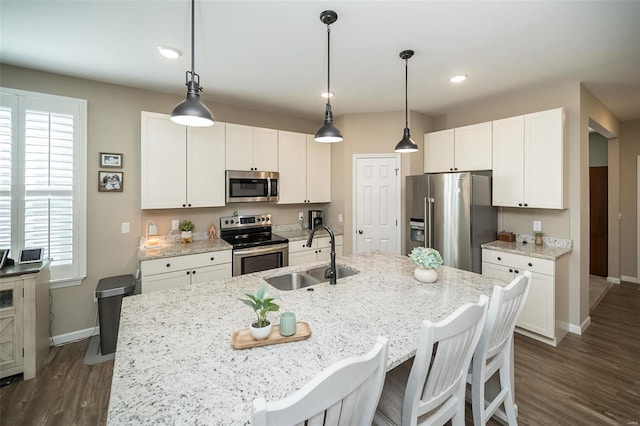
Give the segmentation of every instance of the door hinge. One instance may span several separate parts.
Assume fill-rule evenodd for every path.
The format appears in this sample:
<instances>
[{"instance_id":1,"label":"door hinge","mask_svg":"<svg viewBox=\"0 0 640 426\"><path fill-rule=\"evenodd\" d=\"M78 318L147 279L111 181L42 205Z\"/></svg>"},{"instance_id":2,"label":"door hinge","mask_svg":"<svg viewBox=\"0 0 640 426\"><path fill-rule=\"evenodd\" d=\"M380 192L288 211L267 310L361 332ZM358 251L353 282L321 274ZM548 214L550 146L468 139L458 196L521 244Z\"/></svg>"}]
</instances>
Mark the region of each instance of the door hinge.
<instances>
[{"instance_id":1,"label":"door hinge","mask_svg":"<svg viewBox=\"0 0 640 426\"><path fill-rule=\"evenodd\" d=\"M397 227L398 225L398 221L396 218L395 223Z\"/></svg>"},{"instance_id":2,"label":"door hinge","mask_svg":"<svg viewBox=\"0 0 640 426\"><path fill-rule=\"evenodd\" d=\"M22 348L22 358L24 358L24 348Z\"/></svg>"},{"instance_id":3,"label":"door hinge","mask_svg":"<svg viewBox=\"0 0 640 426\"><path fill-rule=\"evenodd\" d=\"M395 175L398 176L399 168L395 168Z\"/></svg>"},{"instance_id":4,"label":"door hinge","mask_svg":"<svg viewBox=\"0 0 640 426\"><path fill-rule=\"evenodd\" d=\"M22 291L22 297L24 298L25 297L24 288L23 286Z\"/></svg>"}]
</instances>

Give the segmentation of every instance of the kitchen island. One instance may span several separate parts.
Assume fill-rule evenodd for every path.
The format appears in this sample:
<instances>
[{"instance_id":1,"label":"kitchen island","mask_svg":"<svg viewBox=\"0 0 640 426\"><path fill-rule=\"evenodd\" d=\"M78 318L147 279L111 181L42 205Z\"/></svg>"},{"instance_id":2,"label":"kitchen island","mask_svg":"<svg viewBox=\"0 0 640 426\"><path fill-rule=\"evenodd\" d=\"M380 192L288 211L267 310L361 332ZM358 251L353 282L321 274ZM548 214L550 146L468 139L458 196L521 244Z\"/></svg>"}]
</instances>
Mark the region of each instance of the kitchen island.
<instances>
[{"instance_id":1,"label":"kitchen island","mask_svg":"<svg viewBox=\"0 0 640 426\"><path fill-rule=\"evenodd\" d=\"M231 334L236 330L247 327L255 318L253 311L238 300L244 291L254 291L265 282L263 278L304 270L324 264L320 262L250 274L218 281L124 298L114 367L108 418L108 425L141 424L250 424L251 401L263 395L270 401L280 399L292 393L325 368L339 360L368 352L374 344L377 334L390 338L388 369L395 367L415 354L422 319L439 322L463 304L478 301L480 295L490 295L493 286L505 283L473 273L446 267L438 268L439 280L431 284L420 283L413 278L414 265L404 256L373 252L359 255L340 257L337 263L361 271L356 275L340 279L335 287L323 282L308 289L280 291L270 287L270 292L282 296L280 312L293 311L298 321L308 322L312 331L311 338L302 341L235 351L231 346ZM277 323L278 312L269 318Z\"/></svg>"}]
</instances>

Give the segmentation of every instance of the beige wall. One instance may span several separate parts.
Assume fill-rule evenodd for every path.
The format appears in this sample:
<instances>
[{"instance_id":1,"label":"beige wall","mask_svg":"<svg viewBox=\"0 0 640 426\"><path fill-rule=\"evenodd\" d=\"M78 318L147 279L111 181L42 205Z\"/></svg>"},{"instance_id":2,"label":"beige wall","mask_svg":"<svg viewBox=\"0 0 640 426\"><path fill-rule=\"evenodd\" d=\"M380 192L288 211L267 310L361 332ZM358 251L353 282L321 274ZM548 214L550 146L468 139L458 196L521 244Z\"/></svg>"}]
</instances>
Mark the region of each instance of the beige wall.
<instances>
[{"instance_id":1,"label":"beige wall","mask_svg":"<svg viewBox=\"0 0 640 426\"><path fill-rule=\"evenodd\" d=\"M619 138L608 139L608 151L607 155L608 161L608 270L607 275L610 281L617 282L620 278L621 274L620 269L620 221L619 217L620 209L620 143Z\"/></svg>"},{"instance_id":2,"label":"beige wall","mask_svg":"<svg viewBox=\"0 0 640 426\"><path fill-rule=\"evenodd\" d=\"M589 133L589 167L608 167L608 139L598 133Z\"/></svg>"},{"instance_id":3,"label":"beige wall","mask_svg":"<svg viewBox=\"0 0 640 426\"><path fill-rule=\"evenodd\" d=\"M88 163L87 277L81 286L52 290L53 300L52 310L54 317L51 331L54 336L94 327L96 320L97 304L92 300L98 280L105 277L136 272L138 238L144 234L144 220L151 218L157 220L161 232L168 232L171 219L192 219L198 229L205 230L211 223L219 223L219 217L230 214L234 211L255 213L270 212L274 214L276 224L297 223L297 211L308 211L309 205L299 205L283 207L267 203L257 211L253 205L239 204L227 208L211 209L140 211L140 110L168 113L183 98L143 90L18 68L2 64L0 68L1 84L5 87L84 99L88 101L87 159ZM314 134L321 122L323 112L319 110L317 122L222 105L207 101L217 120ZM124 191L120 193L97 193L98 152L123 152ZM120 234L121 222L130 222L131 234Z\"/></svg>"},{"instance_id":4,"label":"beige wall","mask_svg":"<svg viewBox=\"0 0 640 426\"><path fill-rule=\"evenodd\" d=\"M621 218L620 222L621 248L621 275L627 279L635 278L636 282L640 282L640 274L638 262L637 243L638 232L637 199L638 190L637 185L637 157L640 153L640 119L621 123L620 130L620 206Z\"/></svg>"},{"instance_id":5,"label":"beige wall","mask_svg":"<svg viewBox=\"0 0 640 426\"><path fill-rule=\"evenodd\" d=\"M353 253L353 213L352 203L353 169L353 154L394 153L395 145L402 139L404 124L404 110L395 112L358 114L348 114L338 117L336 124L343 134L344 142L332 146L332 202L329 208L329 222L336 222L339 214L343 214L344 222L343 253L348 254ZM433 119L420 113L411 112L410 117L410 126L412 138L420 148L417 153L401 154L401 182L402 187L401 200L401 246L404 253L404 228L405 224L404 215L404 180L408 174L423 174L423 133L431 131Z\"/></svg>"}]
</instances>

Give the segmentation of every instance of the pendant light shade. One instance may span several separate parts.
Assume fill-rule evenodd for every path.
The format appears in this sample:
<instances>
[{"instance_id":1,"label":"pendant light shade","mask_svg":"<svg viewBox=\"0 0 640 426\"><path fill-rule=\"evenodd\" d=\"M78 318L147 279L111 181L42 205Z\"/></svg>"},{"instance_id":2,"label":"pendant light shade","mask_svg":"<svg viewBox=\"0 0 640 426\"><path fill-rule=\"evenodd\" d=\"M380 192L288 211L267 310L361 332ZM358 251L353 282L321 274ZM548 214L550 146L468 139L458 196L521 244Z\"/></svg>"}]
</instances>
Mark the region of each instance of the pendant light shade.
<instances>
[{"instance_id":1,"label":"pendant light shade","mask_svg":"<svg viewBox=\"0 0 640 426\"><path fill-rule=\"evenodd\" d=\"M315 142L328 143L342 142L343 138L339 129L337 129L333 123L333 116L330 103L330 96L328 96L326 106L324 124L316 133L314 138ZM321 12L320 17L321 22L327 25L327 82L327 93L331 93L330 84L330 25L336 21L338 17L336 12L329 10Z\"/></svg>"},{"instance_id":2,"label":"pendant light shade","mask_svg":"<svg viewBox=\"0 0 640 426\"><path fill-rule=\"evenodd\" d=\"M405 61L405 126L402 139L395 147L395 152L405 153L418 152L418 145L411 139L408 123L408 61L414 54L414 50L405 50L400 53L399 57Z\"/></svg>"},{"instance_id":3,"label":"pendant light shade","mask_svg":"<svg viewBox=\"0 0 640 426\"><path fill-rule=\"evenodd\" d=\"M192 0L192 13L191 19L192 23L191 40L191 71L186 71L186 80L187 92L185 101L177 105L173 110L170 117L172 121L183 125L197 127L205 127L214 125L214 119L211 112L200 100L199 93L203 90L199 83L199 75L194 72L195 56L194 40L195 36L195 0Z\"/></svg>"}]
</instances>

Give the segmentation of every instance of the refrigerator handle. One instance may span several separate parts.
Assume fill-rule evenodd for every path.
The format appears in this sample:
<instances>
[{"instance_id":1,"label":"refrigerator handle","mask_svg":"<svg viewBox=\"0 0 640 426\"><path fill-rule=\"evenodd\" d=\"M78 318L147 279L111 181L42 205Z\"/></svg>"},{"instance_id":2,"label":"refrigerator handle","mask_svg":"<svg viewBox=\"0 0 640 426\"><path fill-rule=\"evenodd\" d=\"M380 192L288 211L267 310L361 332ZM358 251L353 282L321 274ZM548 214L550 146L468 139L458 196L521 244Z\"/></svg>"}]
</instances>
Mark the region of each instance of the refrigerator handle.
<instances>
[{"instance_id":1,"label":"refrigerator handle","mask_svg":"<svg viewBox=\"0 0 640 426\"><path fill-rule=\"evenodd\" d=\"M434 198L429 197L425 197L424 200L425 217L427 218L427 226L425 230L427 233L427 238L425 238L425 247L429 248L433 248L433 208Z\"/></svg>"}]
</instances>

